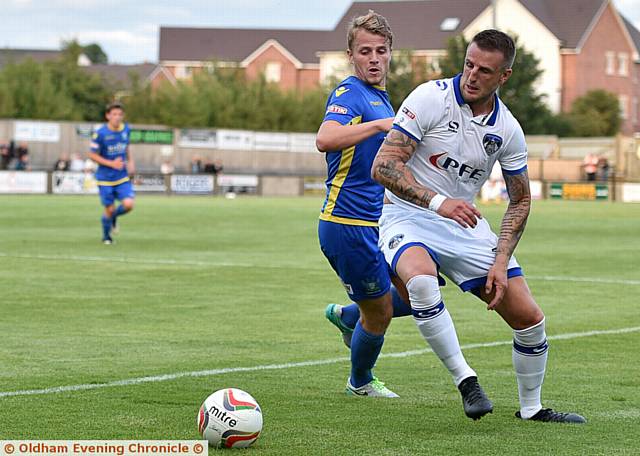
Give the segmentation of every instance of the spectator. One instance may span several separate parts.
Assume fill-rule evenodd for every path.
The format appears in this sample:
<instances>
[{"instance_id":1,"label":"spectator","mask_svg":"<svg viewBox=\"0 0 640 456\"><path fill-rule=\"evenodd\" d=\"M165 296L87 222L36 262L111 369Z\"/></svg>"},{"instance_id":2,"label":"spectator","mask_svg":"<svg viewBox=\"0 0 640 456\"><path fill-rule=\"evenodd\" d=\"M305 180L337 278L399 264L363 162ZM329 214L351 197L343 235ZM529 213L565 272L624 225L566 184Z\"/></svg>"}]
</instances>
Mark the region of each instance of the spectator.
<instances>
[{"instance_id":1,"label":"spectator","mask_svg":"<svg viewBox=\"0 0 640 456\"><path fill-rule=\"evenodd\" d=\"M165 160L161 165L160 170L161 174L165 175L174 173L175 169L174 165L172 164L171 160Z\"/></svg>"},{"instance_id":2,"label":"spectator","mask_svg":"<svg viewBox=\"0 0 640 456\"><path fill-rule=\"evenodd\" d=\"M62 154L59 159L55 162L53 169L53 171L68 171L70 166L70 163L69 158L67 154Z\"/></svg>"},{"instance_id":3,"label":"spectator","mask_svg":"<svg viewBox=\"0 0 640 456\"><path fill-rule=\"evenodd\" d=\"M207 160L204 167L204 172L216 176L222 172L223 170L222 162L219 159L214 162L210 160Z\"/></svg>"},{"instance_id":4,"label":"spectator","mask_svg":"<svg viewBox=\"0 0 640 456\"><path fill-rule=\"evenodd\" d=\"M96 162L95 162L89 158L87 158L84 162L84 172L87 174L93 174L96 170L97 166Z\"/></svg>"},{"instance_id":5,"label":"spectator","mask_svg":"<svg viewBox=\"0 0 640 456\"><path fill-rule=\"evenodd\" d=\"M583 166L587 181L596 181L596 174L598 166L598 158L594 153L590 153L585 156L582 167Z\"/></svg>"},{"instance_id":6,"label":"spectator","mask_svg":"<svg viewBox=\"0 0 640 456\"><path fill-rule=\"evenodd\" d=\"M599 157L598 162L598 168L601 182L602 181L608 181L609 177L610 167L607 157L603 155Z\"/></svg>"},{"instance_id":7,"label":"spectator","mask_svg":"<svg viewBox=\"0 0 640 456\"><path fill-rule=\"evenodd\" d=\"M9 162L11 161L10 144L4 140L0 140L0 170L4 170L8 169Z\"/></svg>"},{"instance_id":8,"label":"spectator","mask_svg":"<svg viewBox=\"0 0 640 456\"><path fill-rule=\"evenodd\" d=\"M198 155L194 155L192 159L191 164L191 173L194 174L198 174L202 172L202 163L201 159Z\"/></svg>"},{"instance_id":9,"label":"spectator","mask_svg":"<svg viewBox=\"0 0 640 456\"><path fill-rule=\"evenodd\" d=\"M15 169L17 171L31 171L31 166L29 160L29 154L27 153L22 153L24 154L20 155L16 164Z\"/></svg>"},{"instance_id":10,"label":"spectator","mask_svg":"<svg viewBox=\"0 0 640 456\"><path fill-rule=\"evenodd\" d=\"M20 163L21 160L24 155L28 155L29 151L28 150L28 146L26 142L20 142L17 149L15 151L15 155L14 153L15 159L16 157ZM29 161L27 158L27 162Z\"/></svg>"},{"instance_id":11,"label":"spectator","mask_svg":"<svg viewBox=\"0 0 640 456\"><path fill-rule=\"evenodd\" d=\"M80 154L78 153L74 153L71 161L70 164L69 170L75 172L82 172L85 168L85 163L82 159Z\"/></svg>"}]
</instances>

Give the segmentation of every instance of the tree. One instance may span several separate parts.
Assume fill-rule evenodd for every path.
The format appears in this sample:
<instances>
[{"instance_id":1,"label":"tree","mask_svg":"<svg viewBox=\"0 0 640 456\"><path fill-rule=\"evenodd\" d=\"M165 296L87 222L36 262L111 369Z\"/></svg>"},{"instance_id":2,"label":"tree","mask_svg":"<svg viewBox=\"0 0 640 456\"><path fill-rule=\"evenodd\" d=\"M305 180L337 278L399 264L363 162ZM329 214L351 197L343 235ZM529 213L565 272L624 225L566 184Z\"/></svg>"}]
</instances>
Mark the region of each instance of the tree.
<instances>
[{"instance_id":1,"label":"tree","mask_svg":"<svg viewBox=\"0 0 640 456\"><path fill-rule=\"evenodd\" d=\"M83 46L83 52L89 59L93 64L108 64L108 57L99 44L95 43L91 43L91 44Z\"/></svg>"},{"instance_id":2,"label":"tree","mask_svg":"<svg viewBox=\"0 0 640 456\"><path fill-rule=\"evenodd\" d=\"M572 107L569 117L572 128L572 133L577 136L593 137L594 136L613 136L618 133L622 122L618 100L616 95L601 89L597 89L588 92L574 101Z\"/></svg>"},{"instance_id":3,"label":"tree","mask_svg":"<svg viewBox=\"0 0 640 456\"><path fill-rule=\"evenodd\" d=\"M406 97L419 85L434 76L433 71L429 71L423 61L415 56L412 50L405 49L394 51L387 79L387 90L393 107L396 112Z\"/></svg>"},{"instance_id":4,"label":"tree","mask_svg":"<svg viewBox=\"0 0 640 456\"><path fill-rule=\"evenodd\" d=\"M513 67L513 73L507 82L500 90L499 94L500 98L509 108L521 125L525 133L534 134L555 133L554 129L557 124L556 119L544 102L544 96L535 92L534 84L543 72L539 67L539 60L531 53L518 44L518 40L516 38L516 56ZM449 39L447 46L447 55L441 62L440 66L444 77L451 77L461 72L463 68L468 42L461 35Z\"/></svg>"}]
</instances>

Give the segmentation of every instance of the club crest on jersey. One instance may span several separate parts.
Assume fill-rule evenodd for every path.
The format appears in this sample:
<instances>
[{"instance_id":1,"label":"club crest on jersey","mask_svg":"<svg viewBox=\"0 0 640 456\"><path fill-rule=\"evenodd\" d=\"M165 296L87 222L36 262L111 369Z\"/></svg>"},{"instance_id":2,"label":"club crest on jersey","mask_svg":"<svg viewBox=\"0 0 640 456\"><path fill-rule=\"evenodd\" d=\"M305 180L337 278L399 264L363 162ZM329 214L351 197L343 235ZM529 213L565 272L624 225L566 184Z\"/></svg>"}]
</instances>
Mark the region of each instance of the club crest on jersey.
<instances>
[{"instance_id":1,"label":"club crest on jersey","mask_svg":"<svg viewBox=\"0 0 640 456\"><path fill-rule=\"evenodd\" d=\"M394 249L400 244L404 237L404 234L400 234L393 236L389 242L389 249Z\"/></svg>"},{"instance_id":2,"label":"club crest on jersey","mask_svg":"<svg viewBox=\"0 0 640 456\"><path fill-rule=\"evenodd\" d=\"M496 153L499 149L503 143L503 139L499 136L491 134L485 134L483 141L483 145L485 149L486 155L490 156Z\"/></svg>"}]
</instances>

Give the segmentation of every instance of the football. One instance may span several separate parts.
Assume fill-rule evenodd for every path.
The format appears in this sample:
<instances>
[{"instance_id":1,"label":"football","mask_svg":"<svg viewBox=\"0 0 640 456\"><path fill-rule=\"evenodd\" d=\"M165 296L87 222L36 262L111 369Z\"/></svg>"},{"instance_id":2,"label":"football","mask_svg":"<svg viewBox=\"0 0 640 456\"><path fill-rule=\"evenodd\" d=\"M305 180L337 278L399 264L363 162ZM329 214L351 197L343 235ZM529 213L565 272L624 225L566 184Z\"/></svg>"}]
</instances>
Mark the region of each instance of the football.
<instances>
[{"instance_id":1,"label":"football","mask_svg":"<svg viewBox=\"0 0 640 456\"><path fill-rule=\"evenodd\" d=\"M263 424L262 412L256 400L247 392L234 388L226 388L217 391L207 397L200 408L197 418L198 430L202 437L208 441L210 446L218 448L246 448L255 442L259 437Z\"/></svg>"}]
</instances>

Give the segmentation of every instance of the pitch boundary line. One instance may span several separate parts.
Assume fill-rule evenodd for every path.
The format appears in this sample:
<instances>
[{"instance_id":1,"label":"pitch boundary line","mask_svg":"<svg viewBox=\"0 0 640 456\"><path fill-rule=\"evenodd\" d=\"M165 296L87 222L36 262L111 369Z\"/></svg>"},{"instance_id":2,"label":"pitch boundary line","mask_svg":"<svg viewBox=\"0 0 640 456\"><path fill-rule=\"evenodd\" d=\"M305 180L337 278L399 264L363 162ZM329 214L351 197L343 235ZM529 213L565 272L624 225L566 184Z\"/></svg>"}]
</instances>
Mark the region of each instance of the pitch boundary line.
<instances>
[{"instance_id":1,"label":"pitch boundary line","mask_svg":"<svg viewBox=\"0 0 640 456\"><path fill-rule=\"evenodd\" d=\"M300 267L293 265L289 266L285 265L260 265L253 263L231 262L213 262L190 260L156 259L149 259L116 257L57 255L29 254L11 254L0 251L0 257L9 258L42 260L61 261L108 262L131 264L141 264L171 266L225 267L237 267L279 269L297 269ZM621 285L640 285L640 280L591 277L554 276L546 275L542 276L532 275L526 275L525 277L530 280L575 282L584 283L618 284ZM327 268L306 268L304 269L324 270Z\"/></svg>"},{"instance_id":2,"label":"pitch boundary line","mask_svg":"<svg viewBox=\"0 0 640 456\"><path fill-rule=\"evenodd\" d=\"M73 392L100 389L112 387L126 386L167 381L188 377L204 377L235 373L254 372L268 370L279 370L333 364L350 361L350 357L340 357L320 360L313 360L290 363L274 364L204 370L133 378L109 382L92 384L84 384L61 386L38 389L11 391L0 392L0 398L18 396L42 395L66 392ZM549 340L564 340L603 335L613 335L640 332L640 326L608 330L595 330L583 332L567 333L548 337ZM432 352L429 348L382 354L379 358L402 358L424 354ZM463 345L462 350L511 345L512 340L483 343L475 343Z\"/></svg>"}]
</instances>

